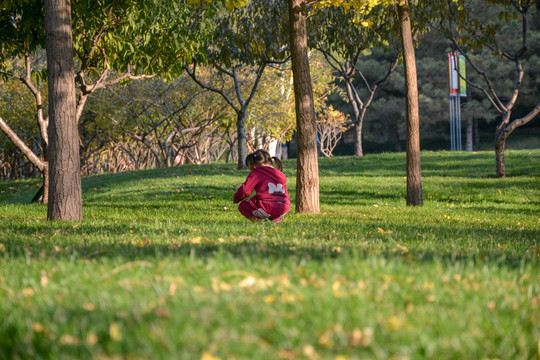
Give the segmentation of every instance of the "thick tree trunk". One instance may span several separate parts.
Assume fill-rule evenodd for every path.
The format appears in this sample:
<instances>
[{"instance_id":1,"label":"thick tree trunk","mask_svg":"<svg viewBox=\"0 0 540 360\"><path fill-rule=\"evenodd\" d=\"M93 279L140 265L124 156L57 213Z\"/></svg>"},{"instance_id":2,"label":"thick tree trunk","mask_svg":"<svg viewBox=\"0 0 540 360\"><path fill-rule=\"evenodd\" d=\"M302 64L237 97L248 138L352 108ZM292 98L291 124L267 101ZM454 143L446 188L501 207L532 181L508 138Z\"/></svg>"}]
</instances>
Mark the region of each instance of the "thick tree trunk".
<instances>
[{"instance_id":1,"label":"thick tree trunk","mask_svg":"<svg viewBox=\"0 0 540 360\"><path fill-rule=\"evenodd\" d=\"M71 20L71 7L70 0L44 0L48 79L49 105L49 127L48 131L49 141L49 174L50 178L49 187L48 219L55 220L67 220L80 221L82 217L82 197L80 167L79 142L77 125L73 51Z\"/></svg>"},{"instance_id":2,"label":"thick tree trunk","mask_svg":"<svg viewBox=\"0 0 540 360\"><path fill-rule=\"evenodd\" d=\"M297 169L296 211L303 213L319 213L319 189L318 166L314 105L308 54L306 20L306 0L289 0L289 21L292 67L293 72L297 129L297 142L298 146Z\"/></svg>"},{"instance_id":3,"label":"thick tree trunk","mask_svg":"<svg viewBox=\"0 0 540 360\"><path fill-rule=\"evenodd\" d=\"M406 148L407 156L407 205L412 205L419 206L423 205L423 201L420 160L419 112L418 103L417 75L415 57L415 52L412 38L411 23L408 5L408 0L400 2L398 6L398 13L400 22L403 47L404 63L406 87L407 113L407 144Z\"/></svg>"},{"instance_id":4,"label":"thick tree trunk","mask_svg":"<svg viewBox=\"0 0 540 360\"><path fill-rule=\"evenodd\" d=\"M246 169L246 165L245 161L247 154L246 147L245 126L246 114L241 112L237 114L237 136L238 140L237 144L238 156L238 169L241 170Z\"/></svg>"}]
</instances>

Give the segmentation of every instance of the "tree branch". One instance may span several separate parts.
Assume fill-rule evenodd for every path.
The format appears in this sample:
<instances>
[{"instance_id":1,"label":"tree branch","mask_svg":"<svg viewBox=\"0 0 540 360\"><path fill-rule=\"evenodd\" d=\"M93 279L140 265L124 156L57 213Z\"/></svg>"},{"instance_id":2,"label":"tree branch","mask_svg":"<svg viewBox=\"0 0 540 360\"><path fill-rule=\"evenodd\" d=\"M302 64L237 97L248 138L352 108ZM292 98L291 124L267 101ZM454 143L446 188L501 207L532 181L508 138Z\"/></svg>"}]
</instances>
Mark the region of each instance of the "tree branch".
<instances>
[{"instance_id":1,"label":"tree branch","mask_svg":"<svg viewBox=\"0 0 540 360\"><path fill-rule=\"evenodd\" d=\"M210 85L201 81L196 75L196 64L193 64L193 70L192 72L186 64L185 69L188 74L195 82L196 83L203 88L218 94L222 96L227 103L238 113L241 110L234 103L227 95L224 91L213 87Z\"/></svg>"}]
</instances>

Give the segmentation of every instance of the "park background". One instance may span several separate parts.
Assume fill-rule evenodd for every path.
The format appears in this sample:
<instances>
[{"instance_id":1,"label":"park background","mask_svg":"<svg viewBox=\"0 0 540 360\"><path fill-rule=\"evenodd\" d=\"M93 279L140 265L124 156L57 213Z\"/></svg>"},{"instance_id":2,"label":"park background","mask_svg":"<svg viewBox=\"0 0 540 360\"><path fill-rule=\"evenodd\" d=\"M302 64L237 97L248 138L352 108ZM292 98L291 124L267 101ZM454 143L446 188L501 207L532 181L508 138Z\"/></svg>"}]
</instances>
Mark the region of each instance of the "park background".
<instances>
[{"instance_id":1,"label":"park background","mask_svg":"<svg viewBox=\"0 0 540 360\"><path fill-rule=\"evenodd\" d=\"M284 61L285 51L275 53L269 46L276 45L275 36L282 42L286 35L265 31L264 25L278 27L286 12L282 7L267 15L266 22L242 24L223 21L214 36L232 41L203 43L210 65L191 68L200 84L196 84L183 68L170 70L168 75L149 79L119 70L103 71L102 57L80 69L77 86L80 95L83 88L88 94L78 100L81 105L78 123L82 174L168 166L178 163L208 163L214 161L236 162L238 156L237 141L237 121L243 115L247 150L263 147L281 156L281 144L288 144L287 157L296 157L294 99L290 62L268 64L263 67L256 57L273 55ZM353 72L351 78L363 105L366 109L363 121L361 154L405 151L406 120L403 66L399 65L378 87L370 104L367 83L373 91L377 81L384 77L396 55L391 45L397 41L391 31L381 26L380 34L359 29L351 15L339 14L334 18L324 14L310 18L311 69L319 134L325 134L327 141L321 155L355 155L354 111L343 76L332 67L323 54L335 56L343 68L346 59L358 56L356 66L361 72ZM418 35L416 50L419 98L421 150L450 150L450 125L448 53L456 49L440 31L430 30ZM37 48L27 57L5 57L2 75L0 105L3 119L38 157L43 157L43 139L36 121L36 97L25 83L27 65L32 73L28 80L40 96L41 117L47 120L47 93L45 50ZM494 149L496 127L502 118L481 90L468 85L466 97L461 100L463 150L467 148L466 133L470 127L473 151ZM540 59L537 52L540 47L540 14L537 1L528 11L527 49L521 60L524 72L512 118L516 119L526 115L536 104L540 94ZM471 46L470 57L479 68L487 73L493 87L503 102L509 100L516 80L516 64L488 49L476 50ZM7 136L0 138L0 178L21 178L39 175L38 169L27 160ZM497 43L517 50L522 44L519 22L500 20L499 9L493 6L486 9L481 1L471 2L475 14L482 23L503 25L497 34ZM539 147L539 122L534 120L518 128L508 138L509 149L534 148ZM160 46L150 43L150 48L132 49L136 42L129 37L108 45L111 54L103 55L112 68L112 56L116 53L142 57ZM482 79L468 63L466 77L478 85ZM90 50L79 49L77 53L81 67ZM249 28L249 33L227 33L228 27ZM83 37L91 39L93 27L78 29ZM230 62L234 60L248 63L240 67ZM349 21L349 26L342 28L339 22ZM261 79L256 88L255 82L260 70ZM323 37L331 29L335 35ZM385 45L375 42L380 37ZM253 99L248 103L253 88ZM100 18L98 24L107 22Z\"/></svg>"}]
</instances>

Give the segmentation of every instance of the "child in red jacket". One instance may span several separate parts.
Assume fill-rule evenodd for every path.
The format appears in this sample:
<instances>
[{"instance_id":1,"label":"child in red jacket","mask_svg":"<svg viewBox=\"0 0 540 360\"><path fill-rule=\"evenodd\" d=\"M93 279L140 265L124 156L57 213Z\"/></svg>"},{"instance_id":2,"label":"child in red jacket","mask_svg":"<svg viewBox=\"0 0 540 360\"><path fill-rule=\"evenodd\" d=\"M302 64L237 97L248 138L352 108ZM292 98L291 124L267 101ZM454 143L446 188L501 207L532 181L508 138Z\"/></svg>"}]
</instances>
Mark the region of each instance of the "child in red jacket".
<instances>
[{"instance_id":1,"label":"child in red jacket","mask_svg":"<svg viewBox=\"0 0 540 360\"><path fill-rule=\"evenodd\" d=\"M258 150L246 156L246 164L249 170L251 171L246 180L240 187L234 196L234 203L240 202L239 210L246 218L256 221L268 219L275 222L280 222L282 217L290 210L290 200L286 185L286 178L282 171L282 164L280 160L275 157L271 157L268 152L262 150ZM255 188L256 194L249 199L245 200L251 193Z\"/></svg>"}]
</instances>

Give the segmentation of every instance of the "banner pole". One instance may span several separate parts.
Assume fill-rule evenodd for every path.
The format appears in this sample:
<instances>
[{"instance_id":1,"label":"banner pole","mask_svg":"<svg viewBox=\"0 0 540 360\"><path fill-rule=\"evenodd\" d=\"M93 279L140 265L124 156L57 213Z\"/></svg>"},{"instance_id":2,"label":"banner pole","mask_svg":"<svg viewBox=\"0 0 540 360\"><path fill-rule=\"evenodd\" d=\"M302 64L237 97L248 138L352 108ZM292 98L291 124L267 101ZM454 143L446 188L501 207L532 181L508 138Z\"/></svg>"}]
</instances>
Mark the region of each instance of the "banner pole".
<instances>
[{"instance_id":1,"label":"banner pole","mask_svg":"<svg viewBox=\"0 0 540 360\"><path fill-rule=\"evenodd\" d=\"M451 147L451 151L454 151L454 112L453 97L451 96L449 97L450 105L450 133Z\"/></svg>"},{"instance_id":2,"label":"banner pole","mask_svg":"<svg viewBox=\"0 0 540 360\"><path fill-rule=\"evenodd\" d=\"M462 151L462 147L461 130L461 105L460 96L458 96L457 99L458 118L458 124L457 128L458 134L458 150L461 151Z\"/></svg>"}]
</instances>

